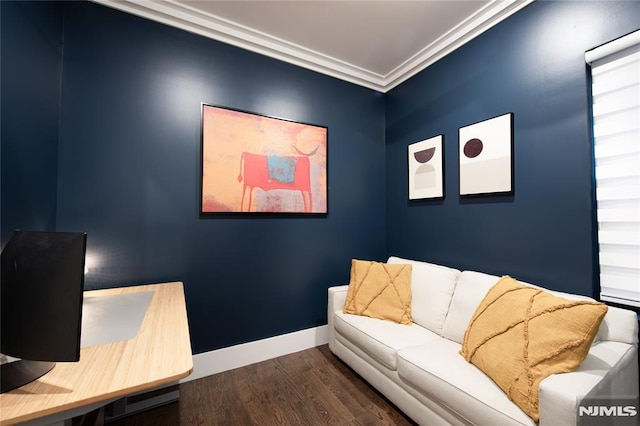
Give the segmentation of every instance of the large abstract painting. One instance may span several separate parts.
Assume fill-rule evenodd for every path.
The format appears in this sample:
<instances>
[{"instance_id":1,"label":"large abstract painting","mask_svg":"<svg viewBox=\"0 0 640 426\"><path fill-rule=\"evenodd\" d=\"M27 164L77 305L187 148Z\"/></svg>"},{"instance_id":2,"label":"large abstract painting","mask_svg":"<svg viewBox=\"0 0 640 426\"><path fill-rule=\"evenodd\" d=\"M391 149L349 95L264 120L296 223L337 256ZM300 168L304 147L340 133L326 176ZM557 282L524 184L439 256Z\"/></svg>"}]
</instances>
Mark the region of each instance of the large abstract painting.
<instances>
[{"instance_id":1,"label":"large abstract painting","mask_svg":"<svg viewBox=\"0 0 640 426\"><path fill-rule=\"evenodd\" d=\"M509 113L459 128L459 181L460 195L507 194L513 193L513 162L512 158L513 144L513 113Z\"/></svg>"},{"instance_id":2,"label":"large abstract painting","mask_svg":"<svg viewBox=\"0 0 640 426\"><path fill-rule=\"evenodd\" d=\"M202 104L202 150L201 213L282 213L327 214L327 150L328 128L321 126L301 123L222 107Z\"/></svg>"},{"instance_id":3,"label":"large abstract painting","mask_svg":"<svg viewBox=\"0 0 640 426\"><path fill-rule=\"evenodd\" d=\"M410 200L430 198L440 198L444 196L443 176L443 163L444 159L443 150L443 134L418 142L408 145L409 197Z\"/></svg>"}]
</instances>

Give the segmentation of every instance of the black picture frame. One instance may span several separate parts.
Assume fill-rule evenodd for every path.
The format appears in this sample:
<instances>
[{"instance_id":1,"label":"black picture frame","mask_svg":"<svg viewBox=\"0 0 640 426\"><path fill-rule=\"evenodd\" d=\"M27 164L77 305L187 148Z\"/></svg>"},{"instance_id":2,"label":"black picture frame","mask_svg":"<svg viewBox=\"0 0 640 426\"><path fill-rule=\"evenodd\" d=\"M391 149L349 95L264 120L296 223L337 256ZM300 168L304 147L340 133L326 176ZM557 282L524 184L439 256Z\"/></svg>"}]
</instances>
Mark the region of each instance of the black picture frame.
<instances>
[{"instance_id":1,"label":"black picture frame","mask_svg":"<svg viewBox=\"0 0 640 426\"><path fill-rule=\"evenodd\" d=\"M411 144L407 146L408 156L408 196L409 200L431 199L443 199L445 194L444 191L444 135L440 134Z\"/></svg>"},{"instance_id":2,"label":"black picture frame","mask_svg":"<svg viewBox=\"0 0 640 426\"><path fill-rule=\"evenodd\" d=\"M514 114L510 112L464 126L459 128L459 193L461 197L489 195L514 195L514 163L513 159L514 145Z\"/></svg>"},{"instance_id":3,"label":"black picture frame","mask_svg":"<svg viewBox=\"0 0 640 426\"><path fill-rule=\"evenodd\" d=\"M201 125L201 173L200 214L277 214L328 215L328 127L306 123L220 106L203 103Z\"/></svg>"}]
</instances>

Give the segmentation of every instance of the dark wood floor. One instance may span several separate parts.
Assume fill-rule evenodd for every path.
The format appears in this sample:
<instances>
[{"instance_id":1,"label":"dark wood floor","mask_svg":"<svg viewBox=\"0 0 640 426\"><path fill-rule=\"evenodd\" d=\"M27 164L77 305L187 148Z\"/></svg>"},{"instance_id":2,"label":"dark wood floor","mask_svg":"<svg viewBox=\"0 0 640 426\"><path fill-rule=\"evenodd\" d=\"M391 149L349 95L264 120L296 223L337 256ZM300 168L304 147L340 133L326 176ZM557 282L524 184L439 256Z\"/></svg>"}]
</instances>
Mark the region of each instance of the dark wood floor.
<instances>
[{"instance_id":1,"label":"dark wood floor","mask_svg":"<svg viewBox=\"0 0 640 426\"><path fill-rule=\"evenodd\" d=\"M108 426L239 425L407 425L416 425L370 386L352 370L330 352L326 345L180 384L180 401L109 423Z\"/></svg>"}]
</instances>

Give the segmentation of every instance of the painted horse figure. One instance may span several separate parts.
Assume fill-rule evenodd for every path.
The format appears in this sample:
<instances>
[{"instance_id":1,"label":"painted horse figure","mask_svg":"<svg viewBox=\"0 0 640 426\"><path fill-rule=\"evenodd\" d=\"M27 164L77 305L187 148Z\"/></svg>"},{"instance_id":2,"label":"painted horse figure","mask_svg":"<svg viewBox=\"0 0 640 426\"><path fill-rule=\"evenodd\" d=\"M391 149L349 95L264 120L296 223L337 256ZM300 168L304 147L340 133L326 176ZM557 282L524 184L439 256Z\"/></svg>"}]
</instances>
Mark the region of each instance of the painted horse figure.
<instances>
[{"instance_id":1,"label":"painted horse figure","mask_svg":"<svg viewBox=\"0 0 640 426\"><path fill-rule=\"evenodd\" d=\"M312 212L312 198L310 180L310 163L308 155L296 156L262 155L246 152L241 153L240 170L238 181L243 183L241 206L240 210L244 212L244 203L247 187L249 191L247 211L251 210L253 188L259 188L265 191L280 189L300 191L303 200L305 212Z\"/></svg>"}]
</instances>

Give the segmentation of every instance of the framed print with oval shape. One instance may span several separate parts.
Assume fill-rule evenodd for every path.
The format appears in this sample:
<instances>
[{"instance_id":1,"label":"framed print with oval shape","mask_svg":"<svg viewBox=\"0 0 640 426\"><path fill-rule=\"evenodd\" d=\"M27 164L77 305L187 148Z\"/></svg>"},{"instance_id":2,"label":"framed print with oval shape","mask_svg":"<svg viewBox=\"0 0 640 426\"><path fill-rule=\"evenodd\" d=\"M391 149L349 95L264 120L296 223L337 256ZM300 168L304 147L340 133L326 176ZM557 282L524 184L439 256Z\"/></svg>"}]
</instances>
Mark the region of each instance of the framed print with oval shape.
<instances>
[{"instance_id":1,"label":"framed print with oval shape","mask_svg":"<svg viewBox=\"0 0 640 426\"><path fill-rule=\"evenodd\" d=\"M513 180L513 125L514 117L513 112L501 115L459 128L459 187L461 196L466 196L496 194L513 194L514 189Z\"/></svg>"}]
</instances>

